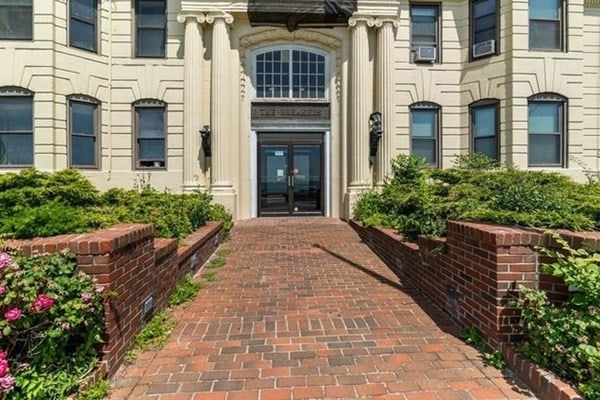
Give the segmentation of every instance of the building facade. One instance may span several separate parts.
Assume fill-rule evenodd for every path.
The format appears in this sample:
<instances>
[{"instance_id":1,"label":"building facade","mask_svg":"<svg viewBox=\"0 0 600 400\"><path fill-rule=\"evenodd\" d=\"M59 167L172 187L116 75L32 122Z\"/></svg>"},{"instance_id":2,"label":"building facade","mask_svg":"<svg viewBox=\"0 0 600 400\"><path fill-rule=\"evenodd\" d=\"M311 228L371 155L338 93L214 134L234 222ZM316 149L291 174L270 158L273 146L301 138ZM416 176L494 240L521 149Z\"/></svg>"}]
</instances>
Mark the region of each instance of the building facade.
<instances>
[{"instance_id":1,"label":"building facade","mask_svg":"<svg viewBox=\"0 0 600 400\"><path fill-rule=\"evenodd\" d=\"M129 188L141 181L177 192L208 191L240 219L271 215L322 215L347 218L360 192L383 183L394 155L413 153L439 168L451 167L455 156L477 151L519 167L564 172L580 180L600 170L600 0L550 0L338 1L339 9L326 10L334 2L253 0L236 2L196 0L0 0L0 173L32 166L47 172L72 167L81 169L101 190L116 186Z\"/></svg>"}]
</instances>

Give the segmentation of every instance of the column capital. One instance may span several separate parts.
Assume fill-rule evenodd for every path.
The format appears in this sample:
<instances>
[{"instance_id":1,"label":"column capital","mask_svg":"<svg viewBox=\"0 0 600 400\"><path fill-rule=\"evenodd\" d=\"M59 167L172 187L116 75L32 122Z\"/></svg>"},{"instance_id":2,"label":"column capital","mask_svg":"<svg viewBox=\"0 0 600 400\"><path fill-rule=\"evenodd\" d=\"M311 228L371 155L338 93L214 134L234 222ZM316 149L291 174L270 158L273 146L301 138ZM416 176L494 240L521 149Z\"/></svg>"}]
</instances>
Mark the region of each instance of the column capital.
<instances>
[{"instance_id":1,"label":"column capital","mask_svg":"<svg viewBox=\"0 0 600 400\"><path fill-rule=\"evenodd\" d=\"M205 14L196 12L185 12L181 11L177 16L177 20L179 23L186 24L189 22L197 22L198 24L202 24L206 22L206 18Z\"/></svg>"},{"instance_id":2,"label":"column capital","mask_svg":"<svg viewBox=\"0 0 600 400\"><path fill-rule=\"evenodd\" d=\"M356 14L351 17L348 21L348 23L349 27L353 28L359 25L364 23L365 25L369 27L373 27L375 24L375 17L371 15L364 15Z\"/></svg>"},{"instance_id":3,"label":"column capital","mask_svg":"<svg viewBox=\"0 0 600 400\"><path fill-rule=\"evenodd\" d=\"M384 24L391 24L394 28L398 28L399 24L398 19L394 16L379 16L375 18L375 24L374 24L376 28L380 28L384 26Z\"/></svg>"},{"instance_id":4,"label":"column capital","mask_svg":"<svg viewBox=\"0 0 600 400\"><path fill-rule=\"evenodd\" d=\"M230 14L226 12L222 11L215 11L213 12L209 12L206 16L206 22L210 24L213 24L216 20L221 19L228 25L232 24L234 21L234 17Z\"/></svg>"}]
</instances>

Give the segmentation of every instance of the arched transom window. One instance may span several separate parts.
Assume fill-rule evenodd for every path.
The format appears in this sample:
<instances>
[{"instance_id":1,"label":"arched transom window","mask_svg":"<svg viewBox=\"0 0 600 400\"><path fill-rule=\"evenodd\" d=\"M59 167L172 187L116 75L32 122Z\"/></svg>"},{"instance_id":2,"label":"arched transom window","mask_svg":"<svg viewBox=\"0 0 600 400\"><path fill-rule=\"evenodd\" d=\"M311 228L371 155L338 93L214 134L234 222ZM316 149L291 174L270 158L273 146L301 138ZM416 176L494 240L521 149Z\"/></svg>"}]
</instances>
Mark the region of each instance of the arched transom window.
<instances>
[{"instance_id":1,"label":"arched transom window","mask_svg":"<svg viewBox=\"0 0 600 400\"><path fill-rule=\"evenodd\" d=\"M256 98L263 99L325 99L327 95L327 58L325 54L308 48L279 48L255 52L255 76Z\"/></svg>"}]
</instances>

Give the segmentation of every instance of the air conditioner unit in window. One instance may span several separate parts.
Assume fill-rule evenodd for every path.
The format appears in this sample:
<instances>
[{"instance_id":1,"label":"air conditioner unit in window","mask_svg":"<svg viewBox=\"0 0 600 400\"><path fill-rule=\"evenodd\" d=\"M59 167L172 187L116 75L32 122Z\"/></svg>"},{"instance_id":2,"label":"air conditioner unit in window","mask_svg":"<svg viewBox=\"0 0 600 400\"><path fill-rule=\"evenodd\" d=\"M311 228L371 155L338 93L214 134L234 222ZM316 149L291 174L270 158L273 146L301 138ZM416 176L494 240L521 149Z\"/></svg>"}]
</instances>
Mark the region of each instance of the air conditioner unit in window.
<instances>
[{"instance_id":1,"label":"air conditioner unit in window","mask_svg":"<svg viewBox=\"0 0 600 400\"><path fill-rule=\"evenodd\" d=\"M420 47L416 48L414 55L414 61L417 62L432 62L436 60L436 48L434 47L427 46L425 47Z\"/></svg>"},{"instance_id":2,"label":"air conditioner unit in window","mask_svg":"<svg viewBox=\"0 0 600 400\"><path fill-rule=\"evenodd\" d=\"M478 43L477 43L473 45L473 57L475 58L495 53L495 41L496 40L493 39Z\"/></svg>"}]
</instances>

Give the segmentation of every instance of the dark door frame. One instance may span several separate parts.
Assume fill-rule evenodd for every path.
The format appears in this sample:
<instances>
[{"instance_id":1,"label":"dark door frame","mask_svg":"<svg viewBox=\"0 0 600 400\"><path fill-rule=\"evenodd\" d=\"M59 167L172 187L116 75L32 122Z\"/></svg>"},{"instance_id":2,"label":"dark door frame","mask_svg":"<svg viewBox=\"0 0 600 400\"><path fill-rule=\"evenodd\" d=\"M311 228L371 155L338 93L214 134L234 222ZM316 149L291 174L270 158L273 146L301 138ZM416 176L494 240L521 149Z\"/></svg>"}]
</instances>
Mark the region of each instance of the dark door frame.
<instances>
[{"instance_id":1,"label":"dark door frame","mask_svg":"<svg viewBox=\"0 0 600 400\"><path fill-rule=\"evenodd\" d=\"M325 131L309 131L297 132L281 131L277 132L267 131L257 131L257 159L256 157L257 167L257 213L259 217L276 216L290 216L325 215L325 167ZM288 185L288 212L275 211L271 212L267 211L263 213L261 205L261 145L279 145L288 147L288 171L286 171L286 180L291 175L290 167L293 163L294 152L292 148L296 145L320 145L320 182L319 197L320 211L293 211L293 199L294 193L293 186Z\"/></svg>"}]
</instances>

